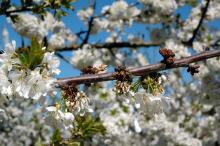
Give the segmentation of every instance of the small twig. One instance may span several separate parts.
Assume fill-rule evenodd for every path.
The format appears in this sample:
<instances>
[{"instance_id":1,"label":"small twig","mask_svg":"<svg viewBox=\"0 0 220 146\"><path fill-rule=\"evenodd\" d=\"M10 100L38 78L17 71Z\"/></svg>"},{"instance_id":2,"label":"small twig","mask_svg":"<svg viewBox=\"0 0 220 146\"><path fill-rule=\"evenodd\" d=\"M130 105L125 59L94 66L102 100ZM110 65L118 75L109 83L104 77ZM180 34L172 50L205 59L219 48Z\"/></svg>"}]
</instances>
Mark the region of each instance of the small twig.
<instances>
[{"instance_id":1,"label":"small twig","mask_svg":"<svg viewBox=\"0 0 220 146\"><path fill-rule=\"evenodd\" d=\"M195 40L196 36L197 35L200 28L202 24L206 14L207 13L210 2L210 0L207 0L206 5L203 9L202 7L202 14L199 22L196 28L193 32L193 34L191 38L190 37L189 41L185 42L182 42L187 45L192 46L193 41Z\"/></svg>"},{"instance_id":2,"label":"small twig","mask_svg":"<svg viewBox=\"0 0 220 146\"><path fill-rule=\"evenodd\" d=\"M126 47L131 48L146 47L160 46L161 44L162 43L154 42L144 42L138 43L122 42L114 42L112 43L105 43L95 44L91 44L92 49L93 48L100 49L105 48L109 49L114 48L124 48ZM60 48L54 50L56 51L67 51L78 50L80 47L80 45L73 45L75 46Z\"/></svg>"},{"instance_id":3,"label":"small twig","mask_svg":"<svg viewBox=\"0 0 220 146\"><path fill-rule=\"evenodd\" d=\"M75 68L73 65L69 60L69 59L64 56L60 53L59 52L55 52L55 55L62 59L64 61L69 64L74 68Z\"/></svg>"},{"instance_id":4,"label":"small twig","mask_svg":"<svg viewBox=\"0 0 220 146\"><path fill-rule=\"evenodd\" d=\"M82 41L83 41L83 37L81 35L87 32L88 31L81 31L77 33L74 34Z\"/></svg>"},{"instance_id":5,"label":"small twig","mask_svg":"<svg viewBox=\"0 0 220 146\"><path fill-rule=\"evenodd\" d=\"M91 31L92 31L93 23L95 17L93 16L92 15L88 23L88 30L85 37L80 46L81 49L82 47L82 46L88 42ZM95 11L96 4L96 1L94 1L92 5L92 7Z\"/></svg>"}]
</instances>

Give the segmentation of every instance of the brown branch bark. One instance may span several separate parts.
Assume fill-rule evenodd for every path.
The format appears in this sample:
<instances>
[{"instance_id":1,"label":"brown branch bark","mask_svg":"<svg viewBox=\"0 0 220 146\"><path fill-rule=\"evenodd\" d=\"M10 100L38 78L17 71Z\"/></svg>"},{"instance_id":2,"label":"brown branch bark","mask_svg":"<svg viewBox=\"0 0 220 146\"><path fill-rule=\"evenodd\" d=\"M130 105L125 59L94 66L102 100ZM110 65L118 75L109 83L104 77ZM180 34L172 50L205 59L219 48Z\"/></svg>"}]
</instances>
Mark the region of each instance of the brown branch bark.
<instances>
[{"instance_id":1,"label":"brown branch bark","mask_svg":"<svg viewBox=\"0 0 220 146\"><path fill-rule=\"evenodd\" d=\"M188 67L189 64L195 62L201 61L204 60L211 58L220 56L220 50L213 50L209 51L205 51L201 53L188 57L176 60L172 65L168 66L165 65L167 64L162 63L158 63L150 65L148 65L140 67L132 68L128 68L129 71L135 76L139 76L151 73L174 68L184 67ZM91 75L84 75L76 77L64 78L58 79L58 81L57 82L60 87L64 85L69 82L77 84L92 83L104 81L114 80L113 74L115 73L113 72L111 73L107 73Z\"/></svg>"},{"instance_id":2,"label":"brown branch bark","mask_svg":"<svg viewBox=\"0 0 220 146\"><path fill-rule=\"evenodd\" d=\"M161 44L162 43L154 42L144 42L138 43L122 42L115 42L111 43L107 43L95 44L91 44L92 48L98 48L96 49L107 48L109 49L114 48L122 48L127 47L132 48L143 47L147 47L160 46ZM54 51L65 51L78 50L80 47L80 45L75 45L70 47L60 48L59 48Z\"/></svg>"}]
</instances>

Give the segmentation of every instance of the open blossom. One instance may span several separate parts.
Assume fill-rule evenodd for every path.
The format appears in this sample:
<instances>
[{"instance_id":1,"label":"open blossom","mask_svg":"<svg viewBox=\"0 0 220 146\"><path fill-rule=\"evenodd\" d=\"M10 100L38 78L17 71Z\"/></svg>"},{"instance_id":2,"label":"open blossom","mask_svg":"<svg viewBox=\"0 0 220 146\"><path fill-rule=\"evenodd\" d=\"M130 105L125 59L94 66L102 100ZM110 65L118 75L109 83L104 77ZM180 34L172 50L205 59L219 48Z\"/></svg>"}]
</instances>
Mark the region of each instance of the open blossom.
<instances>
[{"instance_id":1,"label":"open blossom","mask_svg":"<svg viewBox=\"0 0 220 146\"><path fill-rule=\"evenodd\" d=\"M11 42L13 43L9 43L5 45L5 49L3 54L0 54L0 59L1 67L3 70L10 71L12 68L13 64L19 63L19 59L14 57L15 52L16 42L14 41Z\"/></svg>"},{"instance_id":2,"label":"open blossom","mask_svg":"<svg viewBox=\"0 0 220 146\"><path fill-rule=\"evenodd\" d=\"M165 43L165 48L170 49L175 53L175 57L177 58L186 57L190 55L189 50L188 52L188 48L181 44L177 41L169 39L169 41L168 39Z\"/></svg>"},{"instance_id":3,"label":"open blossom","mask_svg":"<svg viewBox=\"0 0 220 146\"><path fill-rule=\"evenodd\" d=\"M87 112L92 112L94 111L90 108L89 103L90 102L89 98L84 92L80 91L81 92L77 92L75 97L68 97L65 99L65 103L67 107L68 111L69 111L73 112L77 114L80 113L78 114L83 115Z\"/></svg>"},{"instance_id":4,"label":"open blossom","mask_svg":"<svg viewBox=\"0 0 220 146\"><path fill-rule=\"evenodd\" d=\"M0 103L0 125L1 129L0 136L0 140L1 146L29 146L35 143L36 143L37 138L38 140L40 139L42 143L50 142L49 141L51 136L51 132L50 131L49 126L46 125L43 119L39 116L40 114L38 109L36 109L36 105L31 100L27 100L22 98L14 98L13 100L5 102L1 105ZM42 139L41 135L45 135ZM35 115L35 117L31 116ZM34 118L35 120L32 119Z\"/></svg>"},{"instance_id":5,"label":"open blossom","mask_svg":"<svg viewBox=\"0 0 220 146\"><path fill-rule=\"evenodd\" d=\"M111 6L109 10L110 14L110 19L115 20L119 18L124 19L128 19L138 15L140 13L140 9L139 11L136 7L129 7L127 3L124 1L116 1L118 2L114 2Z\"/></svg>"},{"instance_id":6,"label":"open blossom","mask_svg":"<svg viewBox=\"0 0 220 146\"><path fill-rule=\"evenodd\" d=\"M90 50L93 49L88 45L84 45L83 48L73 52L73 56L74 55L71 62L72 62L73 65L81 69L89 65L93 66L92 65L94 64L95 60L97 54L95 53L98 51L94 50Z\"/></svg>"},{"instance_id":7,"label":"open blossom","mask_svg":"<svg viewBox=\"0 0 220 146\"><path fill-rule=\"evenodd\" d=\"M38 99L42 96L44 96L48 94L46 93L50 91L52 86L55 81L55 79L46 76L42 76L45 74L41 74L39 68L34 69L36 70L30 72L29 76L26 76L27 82L23 88L25 90L20 91L22 97L23 95L26 98L32 97L34 99Z\"/></svg>"},{"instance_id":8,"label":"open blossom","mask_svg":"<svg viewBox=\"0 0 220 146\"><path fill-rule=\"evenodd\" d=\"M164 0L139 0L141 3L152 6L153 7L159 12L167 14L174 12L177 8L177 4L175 0L168 0L170 1Z\"/></svg>"},{"instance_id":9,"label":"open blossom","mask_svg":"<svg viewBox=\"0 0 220 146\"><path fill-rule=\"evenodd\" d=\"M30 38L34 37L34 36L40 39L41 39L45 36L47 35L47 29L41 21L35 16L30 14L24 13L23 14L19 14L18 16L18 20L14 23L13 22L13 26L17 32L21 34L23 36Z\"/></svg>"},{"instance_id":10,"label":"open blossom","mask_svg":"<svg viewBox=\"0 0 220 146\"><path fill-rule=\"evenodd\" d=\"M159 135L157 142L159 143L159 142L163 143L163 145L171 145L190 146L202 146L202 144L200 140L192 137L192 135L184 130L183 128L179 127L178 123L169 121L165 115L163 114L156 116L155 119L154 119L150 121L146 124L147 129L152 132L152 137L154 134L158 136ZM168 141L163 141L165 140L162 138L164 138ZM161 132L162 131L164 132Z\"/></svg>"},{"instance_id":11,"label":"open blossom","mask_svg":"<svg viewBox=\"0 0 220 146\"><path fill-rule=\"evenodd\" d=\"M73 128L74 115L72 113L68 112L64 112L59 109L58 108L54 106L49 106L51 107L46 107L46 112L47 110L48 114L45 118L46 123L51 126L54 127L59 128L61 130L65 130Z\"/></svg>"},{"instance_id":12,"label":"open blossom","mask_svg":"<svg viewBox=\"0 0 220 146\"><path fill-rule=\"evenodd\" d=\"M12 84L10 83L6 74L7 73L3 71L1 67L0 70L0 79L1 77L0 88L1 92L4 96L4 94L9 95L11 95L13 91L12 86Z\"/></svg>"},{"instance_id":13,"label":"open blossom","mask_svg":"<svg viewBox=\"0 0 220 146\"><path fill-rule=\"evenodd\" d=\"M111 6L107 6L103 7L102 12L104 14L108 14L107 17L111 22L110 24L109 22L109 27L122 27L122 26L124 22L122 21L128 21L129 24L133 24L132 23L134 19L134 18L140 14L140 10L134 6L130 7L127 3L126 1L120 0L122 1L117 1L112 4Z\"/></svg>"},{"instance_id":14,"label":"open blossom","mask_svg":"<svg viewBox=\"0 0 220 146\"><path fill-rule=\"evenodd\" d=\"M136 99L136 104L139 104L140 106L140 111L141 109L144 113L145 114L151 116L159 114L165 112L163 111L167 111L169 109L169 105L170 99L171 98L160 95L155 96L150 94L144 93L139 92L134 95Z\"/></svg>"},{"instance_id":15,"label":"open blossom","mask_svg":"<svg viewBox=\"0 0 220 146\"><path fill-rule=\"evenodd\" d=\"M109 21L106 19L100 19L96 18L95 20L94 18L93 26L91 30L91 34L94 34L103 30L108 29L109 24L110 26L110 21Z\"/></svg>"},{"instance_id":16,"label":"open blossom","mask_svg":"<svg viewBox=\"0 0 220 146\"><path fill-rule=\"evenodd\" d=\"M101 111L100 116L101 120L102 120L104 125L107 129L108 133L112 135L118 136L122 133L126 132L126 134L129 130L129 124L133 125L131 126L136 126L138 125L134 125L134 121L132 116L132 112L124 112L120 107L121 106L117 103L113 103ZM132 111L132 109L128 110L130 111L130 110ZM135 124L137 124L136 122ZM137 130L139 130L138 128Z\"/></svg>"},{"instance_id":17,"label":"open blossom","mask_svg":"<svg viewBox=\"0 0 220 146\"><path fill-rule=\"evenodd\" d=\"M67 45L75 43L77 39L76 35L66 28L64 23L61 21L56 20L52 14L50 13L46 13L44 20L41 19L34 15L33 15L26 13L20 13L16 15L18 15L18 19L14 22L13 23L10 19L9 21L13 26L16 31L23 36L31 39L31 38L35 37L39 40L41 40L48 35L49 32L53 32L52 33L51 37L48 37L49 42L49 46L53 48L58 47L56 48L64 47L66 43Z\"/></svg>"},{"instance_id":18,"label":"open blossom","mask_svg":"<svg viewBox=\"0 0 220 146\"><path fill-rule=\"evenodd\" d=\"M56 56L55 58L54 52L46 52L44 55L44 57L42 63L45 63L46 64L48 69L49 69L49 72L50 70L52 74L59 74L60 72L60 70L58 68L60 64L60 62L58 58Z\"/></svg>"},{"instance_id":19,"label":"open blossom","mask_svg":"<svg viewBox=\"0 0 220 146\"><path fill-rule=\"evenodd\" d=\"M87 21L92 15L94 13L94 9L90 7L87 9L83 9L77 12L77 16L83 21Z\"/></svg>"},{"instance_id":20,"label":"open blossom","mask_svg":"<svg viewBox=\"0 0 220 146\"><path fill-rule=\"evenodd\" d=\"M128 8L128 4L124 1L117 1L119 2L114 2L110 8L109 13L110 11L111 17L112 19L121 18L122 18L122 19L127 17L127 16L126 12Z\"/></svg>"}]
</instances>

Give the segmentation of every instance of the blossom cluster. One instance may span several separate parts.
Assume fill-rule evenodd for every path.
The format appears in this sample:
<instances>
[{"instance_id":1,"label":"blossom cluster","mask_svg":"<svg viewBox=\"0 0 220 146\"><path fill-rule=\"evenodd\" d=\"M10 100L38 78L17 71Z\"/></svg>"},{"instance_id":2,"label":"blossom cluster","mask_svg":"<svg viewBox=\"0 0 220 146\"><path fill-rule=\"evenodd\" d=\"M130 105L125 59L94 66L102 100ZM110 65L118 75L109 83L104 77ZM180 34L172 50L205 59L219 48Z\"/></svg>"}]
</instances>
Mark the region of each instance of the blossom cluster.
<instances>
[{"instance_id":1,"label":"blossom cluster","mask_svg":"<svg viewBox=\"0 0 220 146\"><path fill-rule=\"evenodd\" d=\"M2 81L0 85L1 89L1 94L9 96L13 96L13 95L22 97L27 98L38 99L42 96L46 96L48 93L53 91L53 87L56 80L53 76L60 73L60 71L58 68L60 62L59 62L58 58L55 57L53 51L52 53L48 52L45 53L40 63L34 68L27 68L22 62L19 52L16 52L16 44L14 40L11 44L7 44L5 48L5 52L0 55L1 66L0 67L1 77ZM39 48L43 50L44 52L45 48ZM28 66L31 67L33 66Z\"/></svg>"}]
</instances>

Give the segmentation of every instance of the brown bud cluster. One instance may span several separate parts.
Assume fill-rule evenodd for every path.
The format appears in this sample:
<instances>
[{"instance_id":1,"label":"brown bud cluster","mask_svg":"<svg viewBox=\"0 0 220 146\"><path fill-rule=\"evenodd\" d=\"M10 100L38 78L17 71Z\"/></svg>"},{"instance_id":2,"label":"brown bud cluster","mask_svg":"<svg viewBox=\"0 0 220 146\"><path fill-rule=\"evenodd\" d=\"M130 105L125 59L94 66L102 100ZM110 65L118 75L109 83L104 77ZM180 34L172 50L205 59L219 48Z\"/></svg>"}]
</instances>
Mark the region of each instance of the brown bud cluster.
<instances>
[{"instance_id":1,"label":"brown bud cluster","mask_svg":"<svg viewBox=\"0 0 220 146\"><path fill-rule=\"evenodd\" d=\"M199 73L199 67L201 66L197 65L189 65L187 69L187 73L188 72L192 75L196 74L194 73Z\"/></svg>"},{"instance_id":2,"label":"brown bud cluster","mask_svg":"<svg viewBox=\"0 0 220 146\"><path fill-rule=\"evenodd\" d=\"M175 55L172 50L164 48L161 48L159 51L159 52L163 57L164 59L160 62L167 64L165 65L170 65L174 63L175 59L175 57L174 59Z\"/></svg>"},{"instance_id":3,"label":"brown bud cluster","mask_svg":"<svg viewBox=\"0 0 220 146\"><path fill-rule=\"evenodd\" d=\"M114 78L119 81L124 82L125 81L131 83L132 81L132 74L128 71L126 70L126 66L120 66L117 68L115 68L115 73L113 75Z\"/></svg>"},{"instance_id":4,"label":"brown bud cluster","mask_svg":"<svg viewBox=\"0 0 220 146\"><path fill-rule=\"evenodd\" d=\"M103 64L98 67L88 66L84 68L81 70L82 74L97 74L106 70L107 66L108 65Z\"/></svg>"},{"instance_id":5,"label":"brown bud cluster","mask_svg":"<svg viewBox=\"0 0 220 146\"><path fill-rule=\"evenodd\" d=\"M62 97L64 98L66 106L67 106L67 110L70 111L72 111L72 109L75 109L77 102L77 98L76 98L79 91L78 90L74 84L70 83L68 83L68 84L64 86L60 89L62 89L62 95L63 95Z\"/></svg>"},{"instance_id":6,"label":"brown bud cluster","mask_svg":"<svg viewBox=\"0 0 220 146\"><path fill-rule=\"evenodd\" d=\"M71 83L67 83L66 85L61 87L62 91L64 97L66 97L74 99L76 97L78 90L75 85L76 84Z\"/></svg>"}]
</instances>

